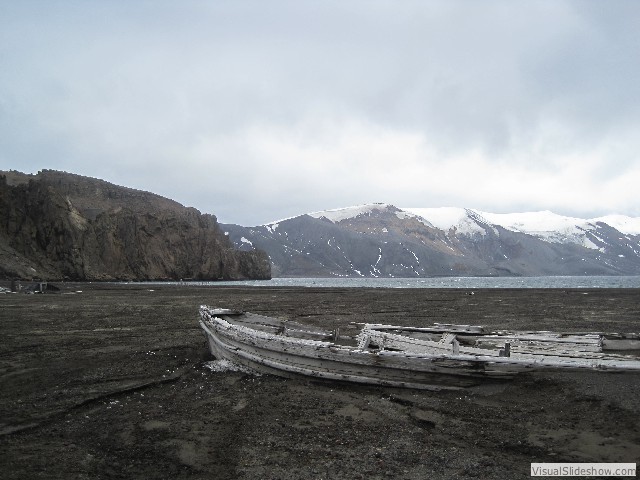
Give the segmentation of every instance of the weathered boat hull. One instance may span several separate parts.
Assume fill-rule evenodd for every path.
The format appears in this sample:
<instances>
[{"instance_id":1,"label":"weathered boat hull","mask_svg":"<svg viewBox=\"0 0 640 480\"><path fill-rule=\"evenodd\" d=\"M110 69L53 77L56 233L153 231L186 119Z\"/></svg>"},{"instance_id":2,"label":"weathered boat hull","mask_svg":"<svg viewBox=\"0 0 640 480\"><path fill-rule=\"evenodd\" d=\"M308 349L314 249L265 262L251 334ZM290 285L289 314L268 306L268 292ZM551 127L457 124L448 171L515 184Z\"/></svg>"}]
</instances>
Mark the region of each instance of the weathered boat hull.
<instances>
[{"instance_id":1,"label":"weathered boat hull","mask_svg":"<svg viewBox=\"0 0 640 480\"><path fill-rule=\"evenodd\" d=\"M335 346L329 342L297 343L286 337L277 338L246 336L233 327L229 328L220 319L214 323L201 321L212 355L250 368L258 372L287 377L303 377L397 387L424 389L455 389L475 384L482 379L511 377L517 370L492 369L490 365L440 356L431 358L407 357L397 352L384 351L373 353L346 347Z\"/></svg>"},{"instance_id":2,"label":"weathered boat hull","mask_svg":"<svg viewBox=\"0 0 640 480\"><path fill-rule=\"evenodd\" d=\"M497 352L475 348L468 348L453 352L436 342L423 341L365 328L361 335L369 335L365 344L347 346L328 341L331 336L330 332L258 316L249 317L237 312L201 307L200 323L208 342L211 353L217 358L224 359L243 365L259 372L289 377L296 376L379 385L425 389L460 388L474 384L484 379L506 379L525 371L544 368L640 369L640 362L611 360L602 355L588 352L581 356L565 357L554 355L539 355L519 354L513 357L498 356ZM367 347L372 339L381 345L373 351Z\"/></svg>"}]
</instances>

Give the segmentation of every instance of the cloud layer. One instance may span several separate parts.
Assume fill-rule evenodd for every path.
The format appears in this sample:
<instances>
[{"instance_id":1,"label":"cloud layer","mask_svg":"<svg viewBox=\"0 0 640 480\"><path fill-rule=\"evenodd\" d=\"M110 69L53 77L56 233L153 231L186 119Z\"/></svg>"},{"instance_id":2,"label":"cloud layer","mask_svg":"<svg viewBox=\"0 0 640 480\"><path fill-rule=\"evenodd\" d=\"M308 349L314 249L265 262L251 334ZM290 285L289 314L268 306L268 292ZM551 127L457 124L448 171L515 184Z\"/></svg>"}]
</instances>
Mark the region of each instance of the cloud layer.
<instances>
[{"instance_id":1,"label":"cloud layer","mask_svg":"<svg viewBox=\"0 0 640 480\"><path fill-rule=\"evenodd\" d=\"M199 1L61 2L0 2L0 168L34 172L42 168L61 169L159 193L218 216L221 221L252 225L300 213L376 201L416 207L465 206L497 212L549 209L563 214L594 216L617 212L638 217L640 173L640 28L640 7L637 2L559 1L518 2L494 1L348 1L344 2L278 1L203 2Z\"/></svg>"}]
</instances>

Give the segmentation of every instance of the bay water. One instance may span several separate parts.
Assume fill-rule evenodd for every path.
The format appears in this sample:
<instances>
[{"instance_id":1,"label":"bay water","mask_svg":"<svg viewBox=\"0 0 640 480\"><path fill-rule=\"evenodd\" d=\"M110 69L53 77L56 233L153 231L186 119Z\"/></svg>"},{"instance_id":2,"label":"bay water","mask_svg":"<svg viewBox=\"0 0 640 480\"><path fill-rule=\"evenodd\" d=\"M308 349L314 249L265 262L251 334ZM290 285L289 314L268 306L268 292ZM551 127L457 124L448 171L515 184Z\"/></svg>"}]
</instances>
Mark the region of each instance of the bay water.
<instances>
[{"instance_id":1,"label":"bay water","mask_svg":"<svg viewBox=\"0 0 640 480\"><path fill-rule=\"evenodd\" d=\"M233 286L266 287L316 287L339 288L459 288L463 289L476 288L567 288L575 289L600 288L640 288L640 276L547 276L543 277L430 277L408 278L299 278L275 278L271 280L231 281L199 282L178 282L184 284L220 286L226 285Z\"/></svg>"}]
</instances>

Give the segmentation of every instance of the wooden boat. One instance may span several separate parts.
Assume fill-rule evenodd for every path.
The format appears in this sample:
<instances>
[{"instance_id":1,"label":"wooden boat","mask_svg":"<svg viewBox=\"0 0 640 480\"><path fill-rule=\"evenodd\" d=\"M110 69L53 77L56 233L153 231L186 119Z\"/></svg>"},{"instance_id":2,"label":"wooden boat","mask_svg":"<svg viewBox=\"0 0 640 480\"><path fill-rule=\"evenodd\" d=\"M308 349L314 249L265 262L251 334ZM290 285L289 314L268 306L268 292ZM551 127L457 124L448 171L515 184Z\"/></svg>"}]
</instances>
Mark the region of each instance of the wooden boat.
<instances>
[{"instance_id":1,"label":"wooden boat","mask_svg":"<svg viewBox=\"0 0 640 480\"><path fill-rule=\"evenodd\" d=\"M200 306L200 323L213 356L245 366L259 372L288 377L301 375L314 378L398 387L425 389L460 388L474 384L483 379L506 379L523 372L539 369L593 369L605 371L640 370L640 356L606 353L607 339L613 348L640 349L640 336L632 334L521 332L486 332L479 326L438 324L428 327L407 327L364 323L357 337L344 337L339 333L297 323L244 312Z\"/></svg>"}]
</instances>

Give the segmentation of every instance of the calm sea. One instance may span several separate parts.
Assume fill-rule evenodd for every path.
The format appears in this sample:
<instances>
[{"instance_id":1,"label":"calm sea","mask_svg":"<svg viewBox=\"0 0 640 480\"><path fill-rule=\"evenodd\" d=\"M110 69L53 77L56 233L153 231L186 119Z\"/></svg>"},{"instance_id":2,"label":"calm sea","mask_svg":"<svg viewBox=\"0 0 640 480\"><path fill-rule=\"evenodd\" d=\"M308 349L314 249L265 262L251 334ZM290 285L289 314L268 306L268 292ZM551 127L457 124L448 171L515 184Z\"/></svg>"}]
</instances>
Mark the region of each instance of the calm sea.
<instances>
[{"instance_id":1,"label":"calm sea","mask_svg":"<svg viewBox=\"0 0 640 480\"><path fill-rule=\"evenodd\" d=\"M276 278L266 281L251 281L183 282L189 284L219 286L224 285L261 287L273 287L277 286L298 287L337 287L400 288L640 288L640 276L557 276L553 277L449 277L427 278Z\"/></svg>"}]
</instances>

